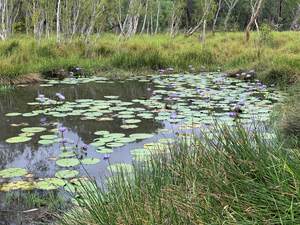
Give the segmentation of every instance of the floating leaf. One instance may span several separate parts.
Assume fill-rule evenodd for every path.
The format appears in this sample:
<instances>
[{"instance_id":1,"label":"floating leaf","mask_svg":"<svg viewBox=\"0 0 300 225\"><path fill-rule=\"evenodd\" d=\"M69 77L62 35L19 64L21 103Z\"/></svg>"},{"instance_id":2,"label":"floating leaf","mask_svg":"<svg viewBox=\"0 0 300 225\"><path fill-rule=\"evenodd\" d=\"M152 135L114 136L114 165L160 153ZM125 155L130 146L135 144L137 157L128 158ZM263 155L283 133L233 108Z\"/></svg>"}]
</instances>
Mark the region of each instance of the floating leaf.
<instances>
[{"instance_id":1,"label":"floating leaf","mask_svg":"<svg viewBox=\"0 0 300 225\"><path fill-rule=\"evenodd\" d=\"M70 158L72 159L61 159L57 161L56 162L57 165L64 167L69 167L78 165L80 162L78 159Z\"/></svg>"},{"instance_id":2,"label":"floating leaf","mask_svg":"<svg viewBox=\"0 0 300 225\"><path fill-rule=\"evenodd\" d=\"M132 142L136 140L135 138L129 137L124 137L120 138L115 138L115 140L114 138L115 142L119 142L123 143L128 142Z\"/></svg>"},{"instance_id":3,"label":"floating leaf","mask_svg":"<svg viewBox=\"0 0 300 225\"><path fill-rule=\"evenodd\" d=\"M96 151L96 152L101 153L111 153L115 151L109 148L107 148L99 147Z\"/></svg>"},{"instance_id":4,"label":"floating leaf","mask_svg":"<svg viewBox=\"0 0 300 225\"><path fill-rule=\"evenodd\" d=\"M46 178L42 179L38 179L41 180L33 185L38 189L47 190L51 190L58 189L62 186L63 186L68 183L67 181L57 178Z\"/></svg>"},{"instance_id":5,"label":"floating leaf","mask_svg":"<svg viewBox=\"0 0 300 225\"><path fill-rule=\"evenodd\" d=\"M96 191L98 187L94 182L87 181L81 180L83 181L77 181L70 183L69 183L64 187L66 191L76 193L86 192L86 190L91 191Z\"/></svg>"},{"instance_id":6,"label":"floating leaf","mask_svg":"<svg viewBox=\"0 0 300 225\"><path fill-rule=\"evenodd\" d=\"M120 128L125 129L133 129L139 127L136 125L121 125Z\"/></svg>"},{"instance_id":7,"label":"floating leaf","mask_svg":"<svg viewBox=\"0 0 300 225\"><path fill-rule=\"evenodd\" d=\"M121 163L117 163L119 164L110 165L106 168L109 170L113 172L121 172L121 171L126 173L130 173L133 172L133 168L134 168L131 164Z\"/></svg>"},{"instance_id":8,"label":"floating leaf","mask_svg":"<svg viewBox=\"0 0 300 225\"><path fill-rule=\"evenodd\" d=\"M78 147L67 146L64 146L60 147L60 150L66 151L67 150L78 150Z\"/></svg>"},{"instance_id":9,"label":"floating leaf","mask_svg":"<svg viewBox=\"0 0 300 225\"><path fill-rule=\"evenodd\" d=\"M14 190L21 189L26 190L30 191L28 190L32 190L34 189L33 184L32 182L28 181L12 181L14 182L7 183L3 183L0 189L0 191L3 191L8 192Z\"/></svg>"},{"instance_id":10,"label":"floating leaf","mask_svg":"<svg viewBox=\"0 0 300 225\"><path fill-rule=\"evenodd\" d=\"M71 157L75 155L74 153L70 152L65 152L61 153L57 156L60 157Z\"/></svg>"},{"instance_id":11,"label":"floating leaf","mask_svg":"<svg viewBox=\"0 0 300 225\"><path fill-rule=\"evenodd\" d=\"M23 114L21 113L8 113L4 116L12 117L15 116L19 116Z\"/></svg>"},{"instance_id":12,"label":"floating leaf","mask_svg":"<svg viewBox=\"0 0 300 225\"><path fill-rule=\"evenodd\" d=\"M32 132L26 132L24 133L20 133L19 136L22 137L34 136L36 134Z\"/></svg>"},{"instance_id":13,"label":"floating leaf","mask_svg":"<svg viewBox=\"0 0 300 225\"><path fill-rule=\"evenodd\" d=\"M125 145L123 143L111 142L112 143L107 143L106 146L109 147L120 147Z\"/></svg>"},{"instance_id":14,"label":"floating leaf","mask_svg":"<svg viewBox=\"0 0 300 225\"><path fill-rule=\"evenodd\" d=\"M53 139L58 137L55 135L43 135L39 137L42 139Z\"/></svg>"},{"instance_id":15,"label":"floating leaf","mask_svg":"<svg viewBox=\"0 0 300 225\"><path fill-rule=\"evenodd\" d=\"M55 177L60 178L71 178L77 176L79 173L79 171L75 170L63 170L55 173Z\"/></svg>"},{"instance_id":16,"label":"floating leaf","mask_svg":"<svg viewBox=\"0 0 300 225\"><path fill-rule=\"evenodd\" d=\"M146 139L154 137L154 135L145 133L135 133L137 134L132 134L128 136L136 139Z\"/></svg>"},{"instance_id":17,"label":"floating leaf","mask_svg":"<svg viewBox=\"0 0 300 225\"><path fill-rule=\"evenodd\" d=\"M93 133L96 135L105 135L111 133L108 131L97 131Z\"/></svg>"},{"instance_id":18,"label":"floating leaf","mask_svg":"<svg viewBox=\"0 0 300 225\"><path fill-rule=\"evenodd\" d=\"M34 132L32 133L42 132L46 130L46 128L44 127L27 127L20 130L23 132Z\"/></svg>"},{"instance_id":19,"label":"floating leaf","mask_svg":"<svg viewBox=\"0 0 300 225\"><path fill-rule=\"evenodd\" d=\"M51 144L55 141L51 140L39 140L38 143L41 144Z\"/></svg>"},{"instance_id":20,"label":"floating leaf","mask_svg":"<svg viewBox=\"0 0 300 225\"><path fill-rule=\"evenodd\" d=\"M131 123L129 124L135 123L139 123L142 121L138 119L128 119L123 122L127 123Z\"/></svg>"},{"instance_id":21,"label":"floating leaf","mask_svg":"<svg viewBox=\"0 0 300 225\"><path fill-rule=\"evenodd\" d=\"M104 137L107 138L120 138L125 136L125 134L121 133L108 133L110 134L105 134Z\"/></svg>"},{"instance_id":22,"label":"floating leaf","mask_svg":"<svg viewBox=\"0 0 300 225\"><path fill-rule=\"evenodd\" d=\"M96 158L87 158L85 160L84 158L81 162L84 164L89 165L95 164L100 162L100 159Z\"/></svg>"},{"instance_id":23,"label":"floating leaf","mask_svg":"<svg viewBox=\"0 0 300 225\"><path fill-rule=\"evenodd\" d=\"M17 167L11 167L13 168L8 168L0 171L0 176L2 176L4 178L10 178L22 176L23 176L29 173L28 169Z\"/></svg>"},{"instance_id":24,"label":"floating leaf","mask_svg":"<svg viewBox=\"0 0 300 225\"><path fill-rule=\"evenodd\" d=\"M149 155L153 154L153 151L149 150L151 149L146 149L144 148L142 149L134 149L130 151L130 154L135 155Z\"/></svg>"},{"instance_id":25,"label":"floating leaf","mask_svg":"<svg viewBox=\"0 0 300 225\"><path fill-rule=\"evenodd\" d=\"M26 142L32 139L30 138L32 137L21 136L17 136L19 137L14 137L6 139L6 142L9 143L17 143Z\"/></svg>"}]
</instances>

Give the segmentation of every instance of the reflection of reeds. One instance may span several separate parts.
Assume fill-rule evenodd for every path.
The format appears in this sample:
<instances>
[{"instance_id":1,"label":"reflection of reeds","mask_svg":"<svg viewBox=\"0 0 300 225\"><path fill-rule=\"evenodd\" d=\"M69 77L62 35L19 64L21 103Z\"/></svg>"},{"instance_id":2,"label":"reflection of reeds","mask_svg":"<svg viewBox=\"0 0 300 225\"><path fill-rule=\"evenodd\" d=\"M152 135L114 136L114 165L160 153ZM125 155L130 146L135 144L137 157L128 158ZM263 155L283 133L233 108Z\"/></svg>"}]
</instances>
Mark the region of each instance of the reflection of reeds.
<instances>
[{"instance_id":1,"label":"reflection of reeds","mask_svg":"<svg viewBox=\"0 0 300 225\"><path fill-rule=\"evenodd\" d=\"M235 127L229 127L225 125L214 126L214 130L208 133L203 132L201 136L190 139L183 137L179 143L169 147L170 154L163 154L153 155L151 162L144 164L135 164L136 170L131 176L123 172L111 180L111 184L104 187L109 190L108 194L104 194L104 189L99 187L95 192L93 187L84 186L85 190L76 201L76 206L69 211L56 216L62 224L110 224L212 224L233 223L281 223L283 220L285 224L299 223L300 207L298 201L300 174L300 166L298 154L292 151L287 152L286 146L282 145L282 141L279 134L276 140L264 140L264 134L254 124L246 129L251 129L250 133L246 130L239 124Z\"/></svg>"}]
</instances>

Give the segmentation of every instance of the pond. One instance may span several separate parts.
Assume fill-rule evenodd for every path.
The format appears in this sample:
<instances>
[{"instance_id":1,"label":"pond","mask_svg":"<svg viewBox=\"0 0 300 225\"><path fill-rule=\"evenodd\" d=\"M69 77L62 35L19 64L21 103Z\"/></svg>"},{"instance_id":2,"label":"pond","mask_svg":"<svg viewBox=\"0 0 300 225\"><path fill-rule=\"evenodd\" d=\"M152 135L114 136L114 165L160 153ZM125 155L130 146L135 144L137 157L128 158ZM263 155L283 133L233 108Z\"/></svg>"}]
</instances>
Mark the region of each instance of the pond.
<instances>
[{"instance_id":1,"label":"pond","mask_svg":"<svg viewBox=\"0 0 300 225\"><path fill-rule=\"evenodd\" d=\"M109 176L121 167L130 172L132 161L144 161L153 149L157 149L156 141L161 147L169 143L174 143L182 134L187 136L193 132L199 133L199 129L205 129L208 133L215 121L233 126L238 118L246 126L254 122L261 121L268 124L273 106L282 100L282 94L277 93L274 86L267 87L256 80L250 81L249 75L244 74L236 78L229 78L224 74L219 72L203 73L198 74L189 72L181 74L164 74L132 77L123 79L119 79L103 77L78 77L72 76L59 80L50 80L43 84L30 86L25 86L10 92L0 93L1 118L0 141L0 180L3 184L0 190L7 191L22 189L29 190L37 189L48 190L70 187L69 183L72 178L86 177L85 169L101 183L99 173ZM270 138L275 135L265 126L266 138Z\"/></svg>"}]
</instances>

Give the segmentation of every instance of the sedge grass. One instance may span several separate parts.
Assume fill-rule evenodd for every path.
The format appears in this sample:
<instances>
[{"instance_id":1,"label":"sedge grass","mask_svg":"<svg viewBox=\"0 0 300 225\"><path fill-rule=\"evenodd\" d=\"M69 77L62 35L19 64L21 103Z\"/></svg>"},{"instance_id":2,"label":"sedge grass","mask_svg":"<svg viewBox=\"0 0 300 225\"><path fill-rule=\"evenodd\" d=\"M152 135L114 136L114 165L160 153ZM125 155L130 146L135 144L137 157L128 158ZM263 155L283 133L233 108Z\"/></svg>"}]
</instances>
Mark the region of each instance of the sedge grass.
<instances>
[{"instance_id":1,"label":"sedge grass","mask_svg":"<svg viewBox=\"0 0 300 225\"><path fill-rule=\"evenodd\" d=\"M77 198L76 205L69 210L56 215L58 220L62 224L199 224L300 224L299 213L299 190L300 172L299 154L296 149L290 150L278 133L276 140L264 140L264 135L257 125L245 128L240 124L235 127L220 125L213 127L215 131L213 137L209 137L205 132L199 137L195 136L191 144L186 144L185 139L170 148L171 153L154 156L151 161L143 166L135 165L136 169L132 176L122 173L113 180L111 185L100 187L94 182L97 187L96 192L94 187L85 186L81 198ZM110 191L105 194L107 187Z\"/></svg>"}]
</instances>

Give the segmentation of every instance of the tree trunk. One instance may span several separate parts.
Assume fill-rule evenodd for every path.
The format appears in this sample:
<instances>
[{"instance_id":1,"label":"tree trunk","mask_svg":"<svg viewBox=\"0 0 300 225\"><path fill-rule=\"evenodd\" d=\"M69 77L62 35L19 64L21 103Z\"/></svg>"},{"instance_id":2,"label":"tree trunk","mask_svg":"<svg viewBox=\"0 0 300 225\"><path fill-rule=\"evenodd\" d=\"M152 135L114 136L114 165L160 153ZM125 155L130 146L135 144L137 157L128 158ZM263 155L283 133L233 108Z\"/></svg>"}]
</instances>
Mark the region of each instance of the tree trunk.
<instances>
[{"instance_id":1,"label":"tree trunk","mask_svg":"<svg viewBox=\"0 0 300 225\"><path fill-rule=\"evenodd\" d=\"M157 17L157 21L156 25L155 34L154 35L156 36L159 24L159 18L160 8L160 4L161 4L159 0L158 2L158 8Z\"/></svg>"},{"instance_id":2,"label":"tree trunk","mask_svg":"<svg viewBox=\"0 0 300 225\"><path fill-rule=\"evenodd\" d=\"M218 16L219 13L221 8L221 4L222 0L219 0L219 3L217 11L213 18L213 24L212 31L214 37L215 35L215 27Z\"/></svg>"},{"instance_id":3,"label":"tree trunk","mask_svg":"<svg viewBox=\"0 0 300 225\"><path fill-rule=\"evenodd\" d=\"M61 0L58 0L57 13L57 41L56 41L59 45L60 41L60 6Z\"/></svg>"},{"instance_id":4,"label":"tree trunk","mask_svg":"<svg viewBox=\"0 0 300 225\"><path fill-rule=\"evenodd\" d=\"M247 27L246 32L246 41L248 41L250 37L250 29L252 24L255 20L260 10L262 2L262 0L260 0L258 6L257 10L250 22Z\"/></svg>"},{"instance_id":5,"label":"tree trunk","mask_svg":"<svg viewBox=\"0 0 300 225\"><path fill-rule=\"evenodd\" d=\"M146 5L146 11L144 19L143 24L139 37L140 38L142 34L145 27L147 16L148 2L147 0Z\"/></svg>"},{"instance_id":6,"label":"tree trunk","mask_svg":"<svg viewBox=\"0 0 300 225\"><path fill-rule=\"evenodd\" d=\"M294 14L294 19L291 25L290 30L291 31L294 27L295 26L300 15L300 3L298 3L298 8L296 14Z\"/></svg>"}]
</instances>

